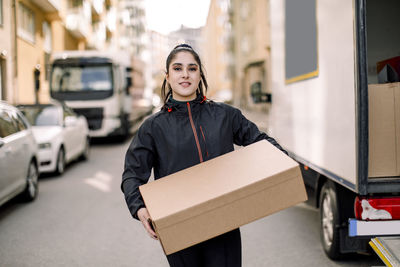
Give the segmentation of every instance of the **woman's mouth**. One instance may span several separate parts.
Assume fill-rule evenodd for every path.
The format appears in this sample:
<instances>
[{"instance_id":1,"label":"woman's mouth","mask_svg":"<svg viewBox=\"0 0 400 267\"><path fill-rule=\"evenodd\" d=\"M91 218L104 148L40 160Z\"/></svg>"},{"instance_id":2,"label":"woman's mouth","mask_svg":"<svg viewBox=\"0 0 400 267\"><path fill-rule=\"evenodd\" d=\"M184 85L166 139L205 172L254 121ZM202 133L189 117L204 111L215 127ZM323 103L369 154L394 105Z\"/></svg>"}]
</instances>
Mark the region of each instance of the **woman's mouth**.
<instances>
[{"instance_id":1,"label":"woman's mouth","mask_svg":"<svg viewBox=\"0 0 400 267\"><path fill-rule=\"evenodd\" d=\"M186 88L187 87L188 87L192 84L189 82L184 82L180 83L181 86Z\"/></svg>"}]
</instances>

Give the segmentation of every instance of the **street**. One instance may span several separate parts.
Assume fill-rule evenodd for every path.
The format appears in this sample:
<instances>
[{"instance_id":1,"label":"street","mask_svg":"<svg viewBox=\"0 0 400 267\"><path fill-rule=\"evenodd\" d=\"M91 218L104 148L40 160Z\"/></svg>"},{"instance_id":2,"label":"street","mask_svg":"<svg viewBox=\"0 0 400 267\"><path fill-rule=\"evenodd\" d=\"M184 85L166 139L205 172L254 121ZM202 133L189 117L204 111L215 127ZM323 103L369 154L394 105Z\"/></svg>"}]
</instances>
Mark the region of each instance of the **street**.
<instances>
[{"instance_id":1,"label":"street","mask_svg":"<svg viewBox=\"0 0 400 267\"><path fill-rule=\"evenodd\" d=\"M125 203L120 187L124 156L130 140L123 143L105 143L92 145L89 161L72 163L62 177L46 176L41 178L39 197L32 203L20 203L14 200L0 207L0 266L153 266L169 266L158 241L151 240L142 228L141 224L131 218ZM319 241L318 224L318 211L305 204L301 204L242 227L243 267L263 266L383 266L382 262L375 256L355 255L343 262L332 262L324 254Z\"/></svg>"}]
</instances>

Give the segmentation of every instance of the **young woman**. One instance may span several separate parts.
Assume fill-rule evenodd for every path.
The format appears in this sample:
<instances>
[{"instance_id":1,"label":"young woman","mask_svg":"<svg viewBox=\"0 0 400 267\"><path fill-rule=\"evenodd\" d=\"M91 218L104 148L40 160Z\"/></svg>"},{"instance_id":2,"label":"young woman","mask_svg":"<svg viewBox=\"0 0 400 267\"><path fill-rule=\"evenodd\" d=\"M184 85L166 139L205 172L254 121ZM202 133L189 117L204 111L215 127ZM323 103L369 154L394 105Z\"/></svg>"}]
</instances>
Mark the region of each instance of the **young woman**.
<instances>
[{"instance_id":1,"label":"young woman","mask_svg":"<svg viewBox=\"0 0 400 267\"><path fill-rule=\"evenodd\" d=\"M158 179L207 160L214 158L234 150L234 144L244 146L265 139L284 151L274 139L259 131L255 124L246 119L238 109L222 103L217 103L206 99L205 94L208 86L198 54L188 44L182 44L175 47L170 53L166 61L166 75L161 90L164 103L162 109L144 122L132 142L126 154L124 171L122 177L122 188L129 209L133 217L140 220L148 234L156 240L157 236L149 224L150 217L140 194L138 187L148 181L152 168L154 168L154 178ZM192 267L201 266L227 266L232 267L241 266L241 242L240 231L237 229L167 256L170 266L188 266Z\"/></svg>"}]
</instances>

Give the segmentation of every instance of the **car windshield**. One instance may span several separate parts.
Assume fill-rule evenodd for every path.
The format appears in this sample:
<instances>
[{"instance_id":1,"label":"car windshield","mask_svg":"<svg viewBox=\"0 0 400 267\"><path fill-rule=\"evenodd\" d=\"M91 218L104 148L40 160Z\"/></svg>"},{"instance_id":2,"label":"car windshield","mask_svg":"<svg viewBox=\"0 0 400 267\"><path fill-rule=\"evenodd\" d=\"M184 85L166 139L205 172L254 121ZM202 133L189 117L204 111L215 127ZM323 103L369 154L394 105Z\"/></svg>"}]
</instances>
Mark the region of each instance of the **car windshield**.
<instances>
[{"instance_id":1,"label":"car windshield","mask_svg":"<svg viewBox=\"0 0 400 267\"><path fill-rule=\"evenodd\" d=\"M38 126L49 126L60 125L61 123L59 108L55 106L33 106L29 107L25 106L20 108L20 109L25 116L27 118L31 125Z\"/></svg>"},{"instance_id":2,"label":"car windshield","mask_svg":"<svg viewBox=\"0 0 400 267\"><path fill-rule=\"evenodd\" d=\"M51 83L51 90L54 92L69 92L92 91L108 91L112 90L112 70L111 65L84 65L80 66L60 65L55 65L52 72Z\"/></svg>"}]
</instances>

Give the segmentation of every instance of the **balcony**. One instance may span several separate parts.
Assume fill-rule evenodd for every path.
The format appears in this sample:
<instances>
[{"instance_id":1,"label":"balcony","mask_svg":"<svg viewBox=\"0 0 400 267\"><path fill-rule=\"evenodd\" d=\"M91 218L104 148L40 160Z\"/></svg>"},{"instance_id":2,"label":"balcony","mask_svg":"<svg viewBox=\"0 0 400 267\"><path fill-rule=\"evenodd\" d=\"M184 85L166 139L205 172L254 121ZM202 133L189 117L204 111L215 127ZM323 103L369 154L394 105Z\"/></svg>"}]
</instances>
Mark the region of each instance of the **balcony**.
<instances>
[{"instance_id":1,"label":"balcony","mask_svg":"<svg viewBox=\"0 0 400 267\"><path fill-rule=\"evenodd\" d=\"M50 13L59 12L61 8L61 0L32 0L33 4L34 3L44 11L47 13Z\"/></svg>"},{"instance_id":2,"label":"balcony","mask_svg":"<svg viewBox=\"0 0 400 267\"><path fill-rule=\"evenodd\" d=\"M106 27L104 22L101 22L94 25L93 26L93 32L88 40L88 46L95 49L100 50L103 48L106 40Z\"/></svg>"},{"instance_id":3,"label":"balcony","mask_svg":"<svg viewBox=\"0 0 400 267\"><path fill-rule=\"evenodd\" d=\"M92 16L94 16L98 17L103 13L104 9L104 0L92 0Z\"/></svg>"},{"instance_id":4,"label":"balcony","mask_svg":"<svg viewBox=\"0 0 400 267\"><path fill-rule=\"evenodd\" d=\"M65 23L66 25L67 30L75 37L80 39L83 38L87 39L89 35L90 27L90 16L87 16L87 12L85 12L83 8L73 8L75 9L70 9L67 14Z\"/></svg>"}]
</instances>

